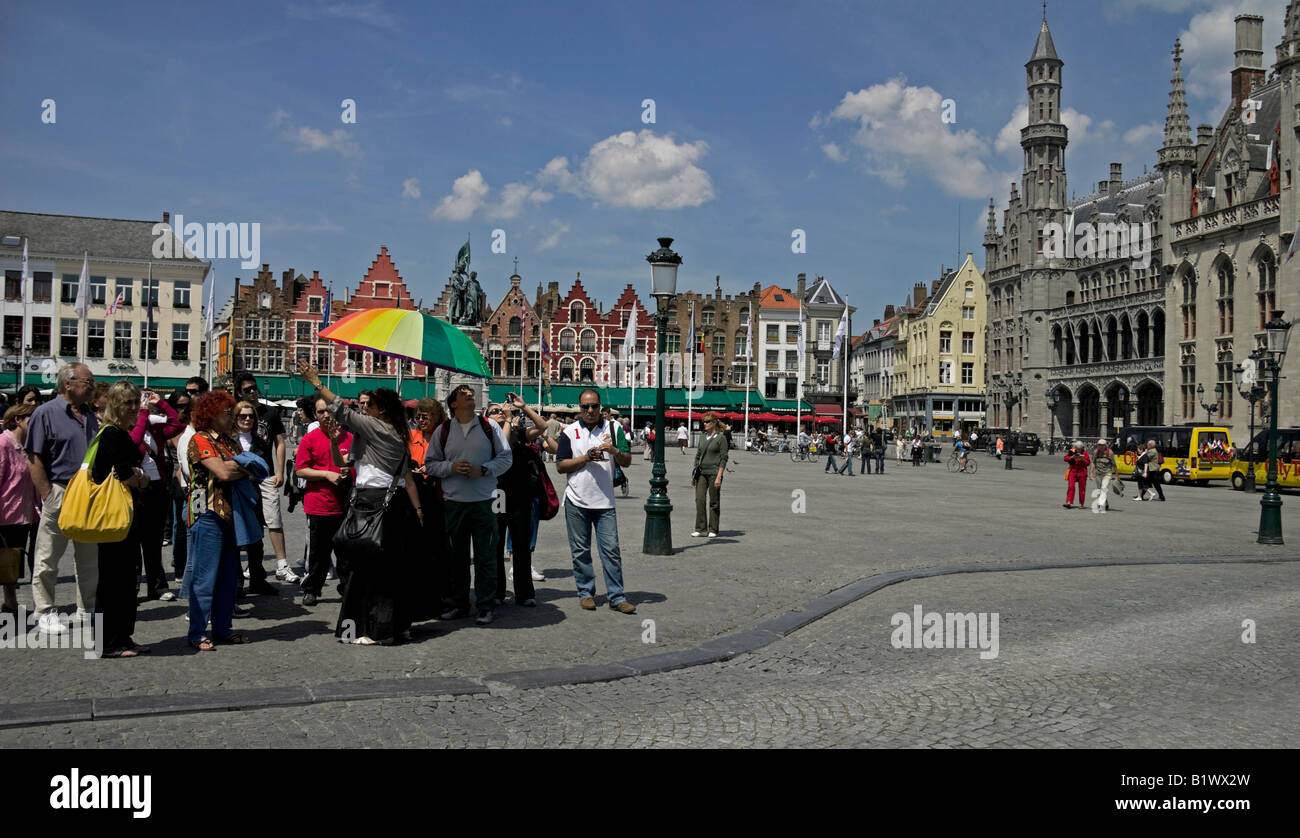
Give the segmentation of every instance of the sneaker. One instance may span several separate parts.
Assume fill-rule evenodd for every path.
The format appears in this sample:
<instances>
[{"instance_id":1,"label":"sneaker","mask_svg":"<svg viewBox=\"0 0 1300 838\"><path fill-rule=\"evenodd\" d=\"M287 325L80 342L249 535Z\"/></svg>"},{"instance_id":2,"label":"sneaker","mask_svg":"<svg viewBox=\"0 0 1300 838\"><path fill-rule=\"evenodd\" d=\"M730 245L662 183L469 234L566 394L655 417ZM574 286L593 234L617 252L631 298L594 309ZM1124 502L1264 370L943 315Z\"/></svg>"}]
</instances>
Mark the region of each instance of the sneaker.
<instances>
[{"instance_id":1,"label":"sneaker","mask_svg":"<svg viewBox=\"0 0 1300 838\"><path fill-rule=\"evenodd\" d=\"M531 569L531 576L533 581L544 581L546 578L543 573L539 572L534 565Z\"/></svg>"},{"instance_id":2,"label":"sneaker","mask_svg":"<svg viewBox=\"0 0 1300 838\"><path fill-rule=\"evenodd\" d=\"M1147 499L1139 494L1138 496L1135 496L1131 499L1135 502L1140 501L1144 501Z\"/></svg>"},{"instance_id":3,"label":"sneaker","mask_svg":"<svg viewBox=\"0 0 1300 838\"><path fill-rule=\"evenodd\" d=\"M635 606L627 600L623 600L618 603L611 603L609 607L623 614L635 614L636 610Z\"/></svg>"},{"instance_id":4,"label":"sneaker","mask_svg":"<svg viewBox=\"0 0 1300 838\"><path fill-rule=\"evenodd\" d=\"M301 578L288 566L287 562L278 563L275 573L275 577L279 580L291 584L295 584L301 581Z\"/></svg>"},{"instance_id":5,"label":"sneaker","mask_svg":"<svg viewBox=\"0 0 1300 838\"><path fill-rule=\"evenodd\" d=\"M707 537L711 538L715 538L719 536L716 532L710 531L707 535Z\"/></svg>"},{"instance_id":6,"label":"sneaker","mask_svg":"<svg viewBox=\"0 0 1300 838\"><path fill-rule=\"evenodd\" d=\"M580 598L580 606L585 610L596 610L596 604L593 597L588 596Z\"/></svg>"},{"instance_id":7,"label":"sneaker","mask_svg":"<svg viewBox=\"0 0 1300 838\"><path fill-rule=\"evenodd\" d=\"M160 601L167 602L175 601L177 598L175 593L169 590L161 593L159 597Z\"/></svg>"},{"instance_id":8,"label":"sneaker","mask_svg":"<svg viewBox=\"0 0 1300 838\"><path fill-rule=\"evenodd\" d=\"M704 533L699 531L692 531L691 534L692 537L704 537Z\"/></svg>"},{"instance_id":9,"label":"sneaker","mask_svg":"<svg viewBox=\"0 0 1300 838\"><path fill-rule=\"evenodd\" d=\"M475 621L477 625L484 626L491 624L494 618L493 611L491 610L480 610Z\"/></svg>"},{"instance_id":10,"label":"sneaker","mask_svg":"<svg viewBox=\"0 0 1300 838\"><path fill-rule=\"evenodd\" d=\"M68 630L61 621L57 612L50 611L41 615L38 621L38 631L43 633L58 634L66 633Z\"/></svg>"},{"instance_id":11,"label":"sneaker","mask_svg":"<svg viewBox=\"0 0 1300 838\"><path fill-rule=\"evenodd\" d=\"M445 620L464 619L470 615L467 609L453 608L443 612L440 616L440 620Z\"/></svg>"},{"instance_id":12,"label":"sneaker","mask_svg":"<svg viewBox=\"0 0 1300 838\"><path fill-rule=\"evenodd\" d=\"M302 601L302 606L315 606L318 602L318 595L308 592L303 594Z\"/></svg>"}]
</instances>

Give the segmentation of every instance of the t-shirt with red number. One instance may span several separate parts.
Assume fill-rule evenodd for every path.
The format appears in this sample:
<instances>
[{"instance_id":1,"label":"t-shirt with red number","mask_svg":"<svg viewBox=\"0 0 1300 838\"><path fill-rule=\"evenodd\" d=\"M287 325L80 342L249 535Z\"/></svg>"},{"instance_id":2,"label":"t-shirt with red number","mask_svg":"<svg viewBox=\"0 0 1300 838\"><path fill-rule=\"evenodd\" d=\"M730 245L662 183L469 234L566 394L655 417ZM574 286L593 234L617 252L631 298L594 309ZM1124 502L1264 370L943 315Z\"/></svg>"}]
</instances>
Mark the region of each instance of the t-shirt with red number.
<instances>
[{"instance_id":1,"label":"t-shirt with red number","mask_svg":"<svg viewBox=\"0 0 1300 838\"><path fill-rule=\"evenodd\" d=\"M335 516L344 514L347 494L346 484L342 483L335 485L324 479L307 479L303 497L303 509L309 515ZM318 427L307 434L299 445L294 464L295 469L313 469L337 473L341 470L334 464L329 437ZM340 453L345 460L352 446L353 438L351 433L340 430L338 445Z\"/></svg>"},{"instance_id":2,"label":"t-shirt with red number","mask_svg":"<svg viewBox=\"0 0 1300 838\"><path fill-rule=\"evenodd\" d=\"M218 458L224 461L234 459L234 448L238 444L224 437L213 438L209 432L198 432L190 439L185 456L190 467L191 477L187 506L187 526L192 526L204 512L212 511L224 522L233 522L233 511L229 487L217 478L201 464L204 459Z\"/></svg>"}]
</instances>

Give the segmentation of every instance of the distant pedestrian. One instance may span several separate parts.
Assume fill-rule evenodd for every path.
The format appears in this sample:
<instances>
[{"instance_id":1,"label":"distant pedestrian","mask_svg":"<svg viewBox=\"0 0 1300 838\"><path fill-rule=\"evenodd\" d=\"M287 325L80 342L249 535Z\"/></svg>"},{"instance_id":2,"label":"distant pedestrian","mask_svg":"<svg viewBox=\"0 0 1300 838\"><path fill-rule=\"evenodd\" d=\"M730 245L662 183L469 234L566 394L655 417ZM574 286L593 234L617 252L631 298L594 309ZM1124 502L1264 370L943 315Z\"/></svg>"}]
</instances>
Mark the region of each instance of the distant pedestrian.
<instances>
[{"instance_id":1,"label":"distant pedestrian","mask_svg":"<svg viewBox=\"0 0 1300 838\"><path fill-rule=\"evenodd\" d=\"M1070 508L1077 488L1079 506L1080 510L1086 507L1086 496L1090 459L1082 443L1076 440L1066 453L1063 458L1068 468L1066 476L1067 484L1067 491L1066 502L1062 505L1066 508Z\"/></svg>"},{"instance_id":2,"label":"distant pedestrian","mask_svg":"<svg viewBox=\"0 0 1300 838\"><path fill-rule=\"evenodd\" d=\"M689 438L689 432L686 424L682 422L677 431L677 440L681 454L685 456Z\"/></svg>"},{"instance_id":3,"label":"distant pedestrian","mask_svg":"<svg viewBox=\"0 0 1300 838\"><path fill-rule=\"evenodd\" d=\"M914 436L911 445L912 463L914 467L920 467L922 464L923 448L923 442L919 436Z\"/></svg>"},{"instance_id":4,"label":"distant pedestrian","mask_svg":"<svg viewBox=\"0 0 1300 838\"><path fill-rule=\"evenodd\" d=\"M691 483L695 487L696 509L696 526L691 535L695 537L716 537L720 526L720 498L723 476L728 460L728 450L725 440L723 423L713 412L704 415L704 436L697 449Z\"/></svg>"},{"instance_id":5,"label":"distant pedestrian","mask_svg":"<svg viewBox=\"0 0 1300 838\"><path fill-rule=\"evenodd\" d=\"M844 446L842 452L844 461L836 473L843 475L847 468L848 476L853 476L853 460L857 456L859 449L859 444L856 438L850 435L846 434L844 440Z\"/></svg>"},{"instance_id":6,"label":"distant pedestrian","mask_svg":"<svg viewBox=\"0 0 1300 838\"><path fill-rule=\"evenodd\" d=\"M1107 511L1110 486L1116 475L1116 466L1113 454L1104 439L1099 439L1093 450L1090 468L1092 475L1096 480L1101 493L1100 503L1093 510L1103 514Z\"/></svg>"},{"instance_id":7,"label":"distant pedestrian","mask_svg":"<svg viewBox=\"0 0 1300 838\"><path fill-rule=\"evenodd\" d=\"M997 459L1001 460L1004 452L1004 441L1002 437L998 436L995 447Z\"/></svg>"},{"instance_id":8,"label":"distant pedestrian","mask_svg":"<svg viewBox=\"0 0 1300 838\"><path fill-rule=\"evenodd\" d=\"M1139 495L1135 500L1152 500L1157 496L1162 503L1166 500L1163 494L1163 476L1160 466L1163 461L1163 457L1158 450L1154 440L1149 440L1146 448L1138 458L1135 473L1139 471L1145 479L1146 487L1139 489Z\"/></svg>"},{"instance_id":9,"label":"distant pedestrian","mask_svg":"<svg viewBox=\"0 0 1300 838\"><path fill-rule=\"evenodd\" d=\"M861 457L860 468L861 473L865 475L870 473L870 462L874 459L876 450L875 441L870 433L859 436L859 448Z\"/></svg>"},{"instance_id":10,"label":"distant pedestrian","mask_svg":"<svg viewBox=\"0 0 1300 838\"><path fill-rule=\"evenodd\" d=\"M886 433L882 428L879 432L879 438L875 447L876 474L884 474L884 465L886 453Z\"/></svg>"}]
</instances>

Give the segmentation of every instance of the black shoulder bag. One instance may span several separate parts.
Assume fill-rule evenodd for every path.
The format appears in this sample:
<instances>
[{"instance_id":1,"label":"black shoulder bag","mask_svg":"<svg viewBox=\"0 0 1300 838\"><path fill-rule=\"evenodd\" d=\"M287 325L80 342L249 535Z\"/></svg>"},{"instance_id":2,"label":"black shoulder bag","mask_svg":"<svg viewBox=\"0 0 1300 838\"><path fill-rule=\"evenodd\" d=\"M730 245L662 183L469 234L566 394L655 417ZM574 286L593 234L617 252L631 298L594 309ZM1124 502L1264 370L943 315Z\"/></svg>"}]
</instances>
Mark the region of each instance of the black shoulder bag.
<instances>
[{"instance_id":1,"label":"black shoulder bag","mask_svg":"<svg viewBox=\"0 0 1300 838\"><path fill-rule=\"evenodd\" d=\"M369 563L382 557L385 531L385 520L388 508L395 493L398 477L395 473L380 502L377 492L366 492L363 496L355 484L349 499L348 509L343 522L334 536L333 543L335 550L348 557L353 566Z\"/></svg>"}]
</instances>

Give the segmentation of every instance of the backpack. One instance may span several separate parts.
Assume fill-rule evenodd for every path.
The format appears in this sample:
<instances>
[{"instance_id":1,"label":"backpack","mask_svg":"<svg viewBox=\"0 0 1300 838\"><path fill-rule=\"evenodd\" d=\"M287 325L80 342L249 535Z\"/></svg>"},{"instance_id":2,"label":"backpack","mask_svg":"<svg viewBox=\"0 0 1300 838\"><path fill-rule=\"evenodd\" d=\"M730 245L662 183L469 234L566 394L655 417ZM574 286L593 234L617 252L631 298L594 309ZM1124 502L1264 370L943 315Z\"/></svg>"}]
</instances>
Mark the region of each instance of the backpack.
<instances>
[{"instance_id":1,"label":"backpack","mask_svg":"<svg viewBox=\"0 0 1300 838\"><path fill-rule=\"evenodd\" d=\"M495 435L490 425L490 420L480 415L476 417L480 427L490 444L492 456L492 460L496 458L497 451L495 440ZM440 445L445 455L446 445L450 428L450 420L445 420L438 429Z\"/></svg>"}]
</instances>

